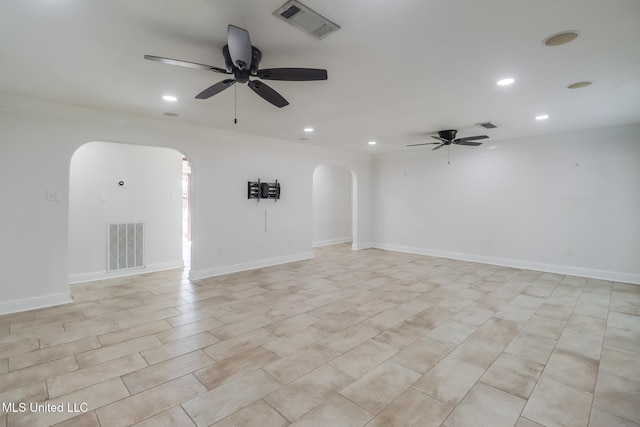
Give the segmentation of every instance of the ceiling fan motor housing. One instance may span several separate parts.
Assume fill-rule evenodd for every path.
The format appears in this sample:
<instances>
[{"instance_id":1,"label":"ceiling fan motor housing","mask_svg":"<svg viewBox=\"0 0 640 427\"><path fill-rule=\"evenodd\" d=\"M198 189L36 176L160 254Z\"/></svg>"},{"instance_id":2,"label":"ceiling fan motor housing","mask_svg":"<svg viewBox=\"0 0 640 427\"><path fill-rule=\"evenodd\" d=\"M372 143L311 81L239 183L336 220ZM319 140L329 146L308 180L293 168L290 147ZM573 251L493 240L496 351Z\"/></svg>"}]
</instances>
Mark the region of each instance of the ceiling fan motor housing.
<instances>
[{"instance_id":1,"label":"ceiling fan motor housing","mask_svg":"<svg viewBox=\"0 0 640 427\"><path fill-rule=\"evenodd\" d=\"M452 141L455 139L457 132L456 130L443 130L438 132L439 137L448 141Z\"/></svg>"},{"instance_id":2,"label":"ceiling fan motor housing","mask_svg":"<svg viewBox=\"0 0 640 427\"><path fill-rule=\"evenodd\" d=\"M223 46L223 56L225 61L225 65L228 71L233 72L235 77L236 81L240 83L244 83L248 82L250 76L256 74L262 57L261 51L257 47L252 46L252 58L251 63L249 69L241 69L234 65L231 57L229 51L228 45Z\"/></svg>"}]
</instances>

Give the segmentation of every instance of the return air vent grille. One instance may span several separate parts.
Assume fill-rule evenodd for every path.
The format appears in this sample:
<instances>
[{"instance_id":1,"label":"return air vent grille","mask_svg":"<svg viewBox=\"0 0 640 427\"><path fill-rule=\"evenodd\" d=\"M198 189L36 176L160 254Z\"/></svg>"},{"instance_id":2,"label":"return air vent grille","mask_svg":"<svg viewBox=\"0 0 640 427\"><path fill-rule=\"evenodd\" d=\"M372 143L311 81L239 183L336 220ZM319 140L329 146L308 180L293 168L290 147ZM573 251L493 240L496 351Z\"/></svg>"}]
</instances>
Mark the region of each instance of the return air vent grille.
<instances>
[{"instance_id":1,"label":"return air vent grille","mask_svg":"<svg viewBox=\"0 0 640 427\"><path fill-rule=\"evenodd\" d=\"M291 0L286 3L272 14L316 38L321 39L341 28L340 27L311 9L297 1Z\"/></svg>"},{"instance_id":2,"label":"return air vent grille","mask_svg":"<svg viewBox=\"0 0 640 427\"><path fill-rule=\"evenodd\" d=\"M110 271L144 267L144 222L131 223L107 224L107 241L108 245L107 252L107 270Z\"/></svg>"}]
</instances>

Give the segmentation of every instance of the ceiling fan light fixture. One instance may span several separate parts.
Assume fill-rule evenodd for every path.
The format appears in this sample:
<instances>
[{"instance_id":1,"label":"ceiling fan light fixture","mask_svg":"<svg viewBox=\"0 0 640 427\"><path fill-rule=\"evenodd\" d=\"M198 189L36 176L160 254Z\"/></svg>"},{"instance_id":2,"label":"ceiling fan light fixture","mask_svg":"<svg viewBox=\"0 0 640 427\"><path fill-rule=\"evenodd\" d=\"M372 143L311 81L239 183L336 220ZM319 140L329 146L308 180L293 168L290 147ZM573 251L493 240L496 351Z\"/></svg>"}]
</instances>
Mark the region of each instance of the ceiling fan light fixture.
<instances>
[{"instance_id":1,"label":"ceiling fan light fixture","mask_svg":"<svg viewBox=\"0 0 640 427\"><path fill-rule=\"evenodd\" d=\"M579 36L579 32L574 30L565 31L552 35L543 40L544 45L552 47L557 46L563 45L573 41Z\"/></svg>"}]
</instances>

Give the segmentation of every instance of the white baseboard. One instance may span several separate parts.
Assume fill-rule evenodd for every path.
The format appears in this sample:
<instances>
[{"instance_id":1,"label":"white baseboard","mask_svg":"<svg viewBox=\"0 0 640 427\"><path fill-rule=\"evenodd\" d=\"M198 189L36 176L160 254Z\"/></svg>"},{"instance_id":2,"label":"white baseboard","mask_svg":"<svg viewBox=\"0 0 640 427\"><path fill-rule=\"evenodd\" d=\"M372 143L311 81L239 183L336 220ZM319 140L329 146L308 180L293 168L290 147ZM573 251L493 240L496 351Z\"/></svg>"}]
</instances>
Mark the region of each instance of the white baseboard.
<instances>
[{"instance_id":1,"label":"white baseboard","mask_svg":"<svg viewBox=\"0 0 640 427\"><path fill-rule=\"evenodd\" d=\"M368 242L363 242L365 243L356 243L352 244L352 250L361 250L373 248L377 248L373 244Z\"/></svg>"},{"instance_id":2,"label":"white baseboard","mask_svg":"<svg viewBox=\"0 0 640 427\"><path fill-rule=\"evenodd\" d=\"M8 314L48 307L71 303L72 299L70 292L61 293L30 298L8 302L4 302L0 303L0 315Z\"/></svg>"},{"instance_id":3,"label":"white baseboard","mask_svg":"<svg viewBox=\"0 0 640 427\"><path fill-rule=\"evenodd\" d=\"M312 246L315 247L320 247L333 245L338 244L348 243L352 242L352 238L350 237L342 237L340 238L336 238L317 241L312 242Z\"/></svg>"},{"instance_id":4,"label":"white baseboard","mask_svg":"<svg viewBox=\"0 0 640 427\"><path fill-rule=\"evenodd\" d=\"M177 261L162 263L151 264L144 267L112 271L100 271L88 273L83 273L71 275L69 277L69 283L71 284L87 282L122 277L137 275L148 273L183 268L184 266L184 260L177 260Z\"/></svg>"},{"instance_id":5,"label":"white baseboard","mask_svg":"<svg viewBox=\"0 0 640 427\"><path fill-rule=\"evenodd\" d=\"M196 280L244 271L265 267L299 261L313 259L313 252L304 252L301 253L280 257L264 259L250 262L210 268L198 270L191 270L189 276L190 280Z\"/></svg>"},{"instance_id":6,"label":"white baseboard","mask_svg":"<svg viewBox=\"0 0 640 427\"><path fill-rule=\"evenodd\" d=\"M517 268L560 274L607 280L625 283L640 284L640 275L636 274L567 266L562 265L541 263L522 260L494 257L436 250L431 249L408 247L404 246L380 243L375 243L372 247L385 250L437 257L454 259Z\"/></svg>"}]
</instances>

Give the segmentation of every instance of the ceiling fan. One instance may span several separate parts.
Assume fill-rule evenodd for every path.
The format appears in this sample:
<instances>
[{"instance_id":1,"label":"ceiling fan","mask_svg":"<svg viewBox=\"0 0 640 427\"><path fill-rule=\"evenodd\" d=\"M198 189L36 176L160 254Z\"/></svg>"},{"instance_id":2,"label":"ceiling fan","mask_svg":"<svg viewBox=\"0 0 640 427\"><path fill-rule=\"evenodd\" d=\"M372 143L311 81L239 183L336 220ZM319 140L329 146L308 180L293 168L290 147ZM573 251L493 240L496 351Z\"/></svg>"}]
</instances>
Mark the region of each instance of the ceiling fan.
<instances>
[{"instance_id":1,"label":"ceiling fan","mask_svg":"<svg viewBox=\"0 0 640 427\"><path fill-rule=\"evenodd\" d=\"M149 55L144 55L145 59L168 64L200 69L233 76L233 78L223 80L213 85L196 95L195 99L208 99L237 83L246 83L257 94L268 102L279 108L289 105L288 101L277 92L266 84L258 80L251 80L250 77L265 80L296 81L304 81L327 80L327 71L323 69L305 68L282 68L258 69L262 56L261 51L252 45L248 31L229 24L227 34L227 44L223 47L222 52L225 62L226 69L213 66L168 58Z\"/></svg>"},{"instance_id":2,"label":"ceiling fan","mask_svg":"<svg viewBox=\"0 0 640 427\"><path fill-rule=\"evenodd\" d=\"M438 132L438 136L431 135L433 139L434 138L442 142L432 142L412 144L406 146L434 145L438 146L431 150L436 150L444 146L448 146L452 144L460 145L473 146L478 146L483 143L473 141L490 138L486 135L480 135L461 138L456 139L457 130L443 130Z\"/></svg>"}]
</instances>

